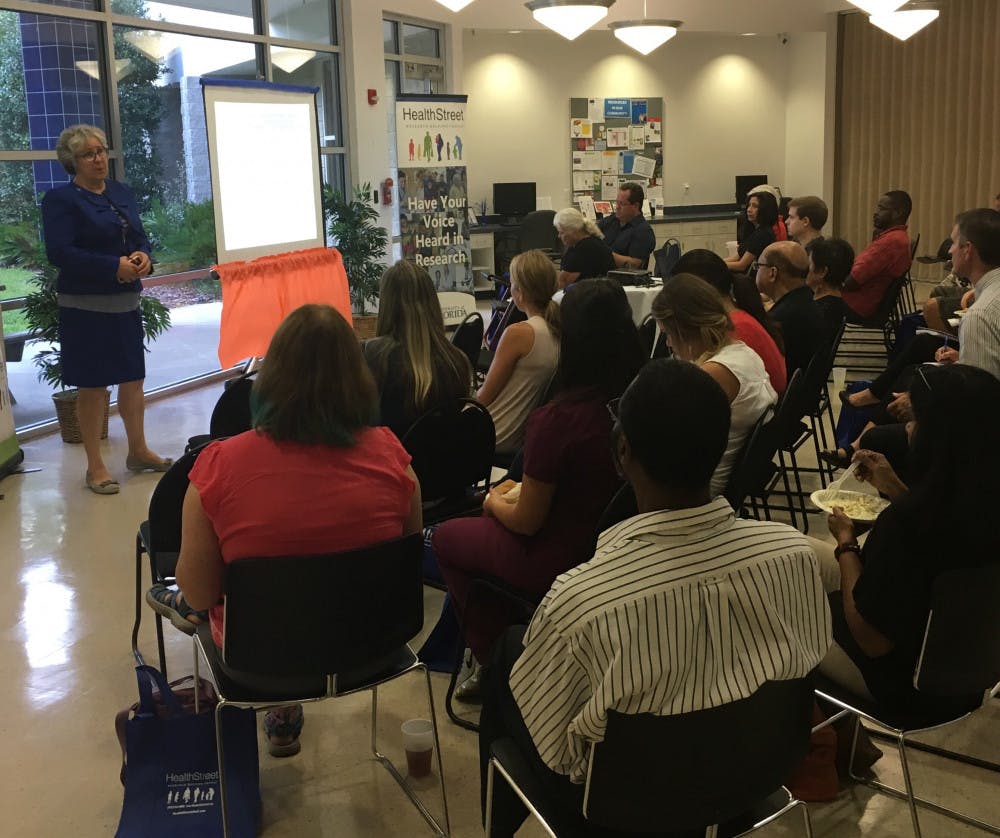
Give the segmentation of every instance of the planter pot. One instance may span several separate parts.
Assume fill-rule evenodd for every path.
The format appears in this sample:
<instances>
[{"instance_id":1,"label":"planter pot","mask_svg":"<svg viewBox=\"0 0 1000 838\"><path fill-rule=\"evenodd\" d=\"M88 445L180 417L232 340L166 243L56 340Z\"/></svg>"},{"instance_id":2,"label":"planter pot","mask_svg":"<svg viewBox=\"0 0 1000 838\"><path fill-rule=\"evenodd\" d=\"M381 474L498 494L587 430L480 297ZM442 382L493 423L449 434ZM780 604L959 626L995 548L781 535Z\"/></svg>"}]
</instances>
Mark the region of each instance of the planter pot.
<instances>
[{"instance_id":1,"label":"planter pot","mask_svg":"<svg viewBox=\"0 0 1000 838\"><path fill-rule=\"evenodd\" d=\"M376 336L377 315L353 315L353 328L359 340L369 340Z\"/></svg>"},{"instance_id":2,"label":"planter pot","mask_svg":"<svg viewBox=\"0 0 1000 838\"><path fill-rule=\"evenodd\" d=\"M77 389L71 389L52 394L63 442L76 444L83 443L77 412ZM108 435L110 400L110 390L105 390L106 398L101 439L106 439Z\"/></svg>"}]
</instances>

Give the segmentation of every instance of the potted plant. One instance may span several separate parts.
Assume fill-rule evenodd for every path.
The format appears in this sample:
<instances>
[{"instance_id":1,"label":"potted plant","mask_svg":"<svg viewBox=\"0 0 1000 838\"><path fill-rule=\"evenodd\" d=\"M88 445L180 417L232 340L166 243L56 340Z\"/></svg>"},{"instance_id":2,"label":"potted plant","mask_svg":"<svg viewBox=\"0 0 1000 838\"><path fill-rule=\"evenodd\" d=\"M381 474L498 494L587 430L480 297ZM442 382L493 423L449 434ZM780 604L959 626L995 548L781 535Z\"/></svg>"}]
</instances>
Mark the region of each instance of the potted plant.
<instances>
[{"instance_id":1,"label":"potted plant","mask_svg":"<svg viewBox=\"0 0 1000 838\"><path fill-rule=\"evenodd\" d=\"M379 215L371 199L371 185L366 183L355 188L350 196L325 186L323 196L323 205L328 234L341 255L347 276L354 315L354 328L360 339L374 338L376 317L368 314L368 307L377 303L380 279L384 269L383 261L388 243L388 232L378 224Z\"/></svg>"},{"instance_id":2,"label":"potted plant","mask_svg":"<svg viewBox=\"0 0 1000 838\"><path fill-rule=\"evenodd\" d=\"M76 414L76 388L67 388L63 382L58 330L58 302L55 284L57 269L49 263L35 225L31 221L5 227L0 236L0 260L7 264L33 271L32 282L36 289L25 297L24 316L27 322L31 340L39 340L49 344L48 348L37 354L34 360L39 380L58 390L52 394L63 440L74 443L82 442ZM147 345L170 326L170 311L155 297L141 296L140 301L144 338ZM102 439L107 436L108 413L106 409Z\"/></svg>"}]
</instances>

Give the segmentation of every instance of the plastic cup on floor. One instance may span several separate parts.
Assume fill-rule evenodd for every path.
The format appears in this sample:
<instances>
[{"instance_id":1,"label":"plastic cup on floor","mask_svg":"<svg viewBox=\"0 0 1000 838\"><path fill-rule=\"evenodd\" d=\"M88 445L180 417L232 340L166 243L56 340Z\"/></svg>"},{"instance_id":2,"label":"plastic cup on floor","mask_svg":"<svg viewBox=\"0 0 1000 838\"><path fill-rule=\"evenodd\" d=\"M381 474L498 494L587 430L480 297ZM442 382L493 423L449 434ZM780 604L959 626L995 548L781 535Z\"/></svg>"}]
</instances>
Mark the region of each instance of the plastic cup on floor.
<instances>
[{"instance_id":1,"label":"plastic cup on floor","mask_svg":"<svg viewBox=\"0 0 1000 838\"><path fill-rule=\"evenodd\" d=\"M431 761L434 745L433 726L431 721L426 719L411 719L402 724L401 729L409 776L416 779L428 776L431 771Z\"/></svg>"},{"instance_id":2,"label":"plastic cup on floor","mask_svg":"<svg viewBox=\"0 0 1000 838\"><path fill-rule=\"evenodd\" d=\"M837 393L844 389L846 380L846 368L842 367L834 367L832 371L833 392Z\"/></svg>"}]
</instances>

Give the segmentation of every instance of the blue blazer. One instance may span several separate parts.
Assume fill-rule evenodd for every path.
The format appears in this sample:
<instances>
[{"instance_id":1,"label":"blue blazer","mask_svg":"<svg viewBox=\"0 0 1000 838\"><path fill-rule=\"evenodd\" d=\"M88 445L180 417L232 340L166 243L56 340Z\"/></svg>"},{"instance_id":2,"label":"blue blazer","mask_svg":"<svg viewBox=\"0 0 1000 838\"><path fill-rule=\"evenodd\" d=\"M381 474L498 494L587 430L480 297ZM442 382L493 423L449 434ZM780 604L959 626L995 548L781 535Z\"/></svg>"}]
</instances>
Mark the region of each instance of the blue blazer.
<instances>
[{"instance_id":1,"label":"blue blazer","mask_svg":"<svg viewBox=\"0 0 1000 838\"><path fill-rule=\"evenodd\" d=\"M116 278L120 257L138 251L150 254L150 245L139 216L136 200L129 186L107 179L104 194L98 195L71 182L49 190L42 200L42 219L46 251L49 261L59 269L56 288L59 292L77 294L108 294L142 290L141 281L121 285ZM109 199L128 220L128 228L123 232L120 216L109 203Z\"/></svg>"}]
</instances>

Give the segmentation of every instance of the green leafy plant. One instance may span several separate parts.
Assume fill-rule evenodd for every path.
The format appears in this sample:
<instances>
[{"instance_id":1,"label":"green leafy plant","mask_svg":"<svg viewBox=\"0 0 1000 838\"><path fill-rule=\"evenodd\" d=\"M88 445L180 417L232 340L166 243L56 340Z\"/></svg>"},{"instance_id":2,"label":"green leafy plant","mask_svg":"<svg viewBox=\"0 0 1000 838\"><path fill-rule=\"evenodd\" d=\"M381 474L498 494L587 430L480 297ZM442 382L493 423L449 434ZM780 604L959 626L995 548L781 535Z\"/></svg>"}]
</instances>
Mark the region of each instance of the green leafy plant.
<instances>
[{"instance_id":1,"label":"green leafy plant","mask_svg":"<svg viewBox=\"0 0 1000 838\"><path fill-rule=\"evenodd\" d=\"M16 224L0 227L0 260L3 264L31 271L33 275L30 281L35 289L26 296L23 311L32 339L47 342L52 346L36 355L34 362L38 370L38 378L55 389L66 390L62 377L61 352L58 330L58 300L55 282L58 270L47 261L44 245L38 234L37 224L26 220ZM157 299L144 295L140 300L145 348L170 326L170 311Z\"/></svg>"},{"instance_id":2,"label":"green leafy plant","mask_svg":"<svg viewBox=\"0 0 1000 838\"><path fill-rule=\"evenodd\" d=\"M328 187L324 187L323 198L324 215L327 223L327 231L343 259L351 295L352 305L357 314L366 316L369 303L375 303L379 293L379 282L384 269L383 260L388 242L388 232L378 224L379 216L371 200L371 186L367 183L355 188L350 197Z\"/></svg>"}]
</instances>

